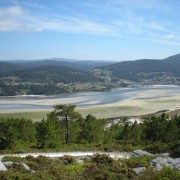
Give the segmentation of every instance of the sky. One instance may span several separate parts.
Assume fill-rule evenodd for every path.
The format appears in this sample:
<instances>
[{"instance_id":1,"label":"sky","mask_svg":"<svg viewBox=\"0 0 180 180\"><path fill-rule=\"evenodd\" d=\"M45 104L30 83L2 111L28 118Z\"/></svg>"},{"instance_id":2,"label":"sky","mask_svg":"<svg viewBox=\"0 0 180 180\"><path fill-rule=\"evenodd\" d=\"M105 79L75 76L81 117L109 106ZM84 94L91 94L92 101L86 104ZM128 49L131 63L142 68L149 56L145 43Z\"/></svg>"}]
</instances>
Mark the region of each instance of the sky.
<instances>
[{"instance_id":1,"label":"sky","mask_svg":"<svg viewBox=\"0 0 180 180\"><path fill-rule=\"evenodd\" d=\"M180 0L0 0L0 60L4 60L21 59L25 60L49 58L64 58L84 60L114 60L118 61L142 59L162 59L172 55L180 53Z\"/></svg>"}]
</instances>

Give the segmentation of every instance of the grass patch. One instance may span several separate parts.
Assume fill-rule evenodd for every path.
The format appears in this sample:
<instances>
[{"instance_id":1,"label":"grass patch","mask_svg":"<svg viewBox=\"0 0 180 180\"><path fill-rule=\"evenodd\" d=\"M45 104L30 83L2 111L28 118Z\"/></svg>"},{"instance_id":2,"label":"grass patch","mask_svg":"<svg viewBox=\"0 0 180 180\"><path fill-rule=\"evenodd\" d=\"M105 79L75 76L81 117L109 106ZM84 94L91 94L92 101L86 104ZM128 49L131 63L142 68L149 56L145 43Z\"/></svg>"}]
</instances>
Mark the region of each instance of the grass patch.
<instances>
[{"instance_id":1,"label":"grass patch","mask_svg":"<svg viewBox=\"0 0 180 180\"><path fill-rule=\"evenodd\" d=\"M85 109L81 108L77 109L82 115L84 117L88 114L92 114L92 115L97 117L100 118L108 118L124 116L131 115L140 114L138 113L143 111L143 109L142 108L135 106L109 106L105 107L97 107L83 108Z\"/></svg>"},{"instance_id":2,"label":"grass patch","mask_svg":"<svg viewBox=\"0 0 180 180\"><path fill-rule=\"evenodd\" d=\"M34 121L39 121L43 119L44 118L46 118L46 115L51 111L35 111L31 112L24 112L8 113L9 112L5 113L0 113L0 118L23 118L30 119Z\"/></svg>"}]
</instances>

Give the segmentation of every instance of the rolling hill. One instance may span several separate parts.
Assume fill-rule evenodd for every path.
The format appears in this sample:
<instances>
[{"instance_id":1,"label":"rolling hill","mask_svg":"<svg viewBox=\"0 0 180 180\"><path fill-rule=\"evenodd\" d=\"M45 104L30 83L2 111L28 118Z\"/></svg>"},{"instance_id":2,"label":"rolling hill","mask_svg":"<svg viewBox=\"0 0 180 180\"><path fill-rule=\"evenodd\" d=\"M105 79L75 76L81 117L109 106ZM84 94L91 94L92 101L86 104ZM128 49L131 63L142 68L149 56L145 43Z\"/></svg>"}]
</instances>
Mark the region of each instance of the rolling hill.
<instances>
[{"instance_id":1,"label":"rolling hill","mask_svg":"<svg viewBox=\"0 0 180 180\"><path fill-rule=\"evenodd\" d=\"M167 58L161 60L151 59L146 59L131 61L125 61L102 67L101 69L107 70L111 71L113 75L119 78L134 79L137 74L142 73L158 73L162 72L174 74L176 76L180 76L180 54L176 54L178 55L171 56Z\"/></svg>"},{"instance_id":2,"label":"rolling hill","mask_svg":"<svg viewBox=\"0 0 180 180\"><path fill-rule=\"evenodd\" d=\"M19 70L24 69L24 66L11 63L7 62L0 62L0 74L7 72L10 72Z\"/></svg>"},{"instance_id":3,"label":"rolling hill","mask_svg":"<svg viewBox=\"0 0 180 180\"><path fill-rule=\"evenodd\" d=\"M108 65L116 62L114 61L107 61L83 60L66 59L62 58L51 58L53 59L48 59L30 60L12 60L8 61L8 62L19 65L23 66L27 68L31 68L45 66L50 66L48 65L55 66L64 66L73 68L83 70L87 70L99 67Z\"/></svg>"},{"instance_id":4,"label":"rolling hill","mask_svg":"<svg viewBox=\"0 0 180 180\"><path fill-rule=\"evenodd\" d=\"M62 82L65 83L84 82L92 82L101 81L101 79L94 76L88 72L83 71L68 67L63 66L59 66L47 65L49 66L44 66L32 68L30 68L23 70L22 69L17 71L3 73L3 76L15 76L20 78L22 82L27 82L32 81L30 82L49 83L51 82L56 83Z\"/></svg>"}]
</instances>

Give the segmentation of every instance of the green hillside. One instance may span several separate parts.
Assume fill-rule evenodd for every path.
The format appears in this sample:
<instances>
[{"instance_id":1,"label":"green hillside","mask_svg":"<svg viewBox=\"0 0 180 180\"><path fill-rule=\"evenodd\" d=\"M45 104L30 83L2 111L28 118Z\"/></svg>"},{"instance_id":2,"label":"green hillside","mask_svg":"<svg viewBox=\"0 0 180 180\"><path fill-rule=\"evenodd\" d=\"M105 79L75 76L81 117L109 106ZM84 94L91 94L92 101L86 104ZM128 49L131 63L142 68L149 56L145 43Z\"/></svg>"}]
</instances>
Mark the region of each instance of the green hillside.
<instances>
[{"instance_id":1,"label":"green hillside","mask_svg":"<svg viewBox=\"0 0 180 180\"><path fill-rule=\"evenodd\" d=\"M2 74L5 76L9 76L11 75L19 77L23 82L31 81L32 82L46 83L51 82L58 83L62 82L65 83L84 82L92 82L101 81L101 79L96 77L91 74L87 72L75 69L69 67L61 66L44 66L40 67L37 67L23 70L10 72Z\"/></svg>"},{"instance_id":2,"label":"green hillside","mask_svg":"<svg viewBox=\"0 0 180 180\"><path fill-rule=\"evenodd\" d=\"M147 73L162 72L171 73L178 76L180 75L180 54L177 55L173 56L172 56L168 58L160 60L142 59L143 60L129 61L125 61L117 63L107 66L102 67L102 69L111 71L116 77L129 79L133 79L139 73Z\"/></svg>"},{"instance_id":3,"label":"green hillside","mask_svg":"<svg viewBox=\"0 0 180 180\"><path fill-rule=\"evenodd\" d=\"M7 62L0 62L0 74L4 73L5 72L9 72L19 70L24 68L24 66L11 63Z\"/></svg>"}]
</instances>

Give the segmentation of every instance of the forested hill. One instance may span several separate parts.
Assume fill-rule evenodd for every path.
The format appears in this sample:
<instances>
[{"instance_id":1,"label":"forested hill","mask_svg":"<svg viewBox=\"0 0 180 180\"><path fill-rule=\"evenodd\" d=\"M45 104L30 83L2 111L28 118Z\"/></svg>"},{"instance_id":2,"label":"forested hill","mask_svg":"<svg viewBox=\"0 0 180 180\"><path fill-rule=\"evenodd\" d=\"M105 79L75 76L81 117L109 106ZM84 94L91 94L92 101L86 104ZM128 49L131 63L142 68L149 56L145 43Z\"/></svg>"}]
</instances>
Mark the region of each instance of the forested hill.
<instances>
[{"instance_id":1,"label":"forested hill","mask_svg":"<svg viewBox=\"0 0 180 180\"><path fill-rule=\"evenodd\" d=\"M101 79L96 77L91 74L87 72L83 71L68 67L62 66L54 66L50 65L48 66L44 66L40 67L30 68L22 70L14 71L3 73L3 76L15 76L19 78L23 82L31 82L48 83L52 82L57 83L63 82L64 83L84 82L92 82L101 81Z\"/></svg>"},{"instance_id":2,"label":"forested hill","mask_svg":"<svg viewBox=\"0 0 180 180\"><path fill-rule=\"evenodd\" d=\"M5 73L3 72L7 72L19 70L25 68L21 65L14 64L12 63L4 62L0 62L0 74Z\"/></svg>"},{"instance_id":3,"label":"forested hill","mask_svg":"<svg viewBox=\"0 0 180 180\"><path fill-rule=\"evenodd\" d=\"M171 73L175 75L180 76L180 54L178 54L161 60L151 59L146 59L131 61L125 61L102 67L102 69L108 70L112 72L113 74L114 75L121 78L131 78L135 77L138 73L147 73L162 72Z\"/></svg>"}]
</instances>

